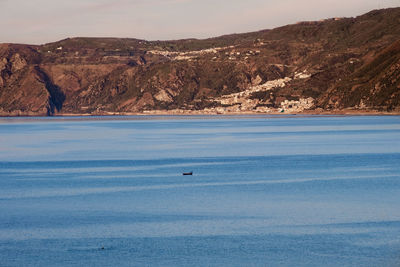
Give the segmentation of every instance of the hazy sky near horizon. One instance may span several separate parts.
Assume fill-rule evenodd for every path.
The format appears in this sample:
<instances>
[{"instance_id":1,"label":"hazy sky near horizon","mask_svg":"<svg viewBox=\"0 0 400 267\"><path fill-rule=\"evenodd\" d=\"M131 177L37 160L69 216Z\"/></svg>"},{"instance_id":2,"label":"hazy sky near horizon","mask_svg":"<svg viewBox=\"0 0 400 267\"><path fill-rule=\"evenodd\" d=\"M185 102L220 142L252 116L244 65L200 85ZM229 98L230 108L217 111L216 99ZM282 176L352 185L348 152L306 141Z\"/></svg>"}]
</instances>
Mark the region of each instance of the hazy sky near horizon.
<instances>
[{"instance_id":1,"label":"hazy sky near horizon","mask_svg":"<svg viewBox=\"0 0 400 267\"><path fill-rule=\"evenodd\" d=\"M126 37L150 40L163 40L189 38L207 38L227 34L268 29L305 20L316 20L334 17L346 17L357 16L374 9L400 6L400 0L284 0L116 0L0 0L0 43L20 43L41 44L60 40L69 37Z\"/></svg>"}]
</instances>

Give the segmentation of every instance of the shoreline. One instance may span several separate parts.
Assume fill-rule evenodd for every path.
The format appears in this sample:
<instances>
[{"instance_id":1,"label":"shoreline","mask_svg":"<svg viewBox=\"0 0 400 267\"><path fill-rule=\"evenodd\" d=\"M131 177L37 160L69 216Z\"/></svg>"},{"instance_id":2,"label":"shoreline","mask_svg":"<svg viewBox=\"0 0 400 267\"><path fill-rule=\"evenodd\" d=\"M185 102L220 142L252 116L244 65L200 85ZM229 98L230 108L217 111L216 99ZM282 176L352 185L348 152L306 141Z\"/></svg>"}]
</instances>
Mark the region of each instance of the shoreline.
<instances>
[{"instance_id":1,"label":"shoreline","mask_svg":"<svg viewBox=\"0 0 400 267\"><path fill-rule=\"evenodd\" d=\"M333 110L329 111L323 110L310 110L299 112L258 112L254 111L232 112L206 112L202 110L154 110L139 112L106 112L84 113L58 113L50 116L45 114L32 112L24 112L0 113L0 118L36 117L44 117L42 118L51 117L95 117L99 116L102 117L125 116L229 116L252 115L290 115L297 116L295 115L306 116L320 115L333 116L400 116L400 111L389 112L372 110L364 110L344 109L342 110Z\"/></svg>"}]
</instances>

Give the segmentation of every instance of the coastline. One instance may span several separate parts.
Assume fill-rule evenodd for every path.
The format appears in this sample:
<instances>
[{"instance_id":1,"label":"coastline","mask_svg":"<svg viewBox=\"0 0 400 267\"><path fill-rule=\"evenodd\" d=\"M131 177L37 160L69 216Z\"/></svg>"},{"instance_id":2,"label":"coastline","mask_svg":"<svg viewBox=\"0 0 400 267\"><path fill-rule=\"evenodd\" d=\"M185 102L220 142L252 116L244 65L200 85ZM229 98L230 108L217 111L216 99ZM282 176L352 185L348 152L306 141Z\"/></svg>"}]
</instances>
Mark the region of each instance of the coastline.
<instances>
[{"instance_id":1,"label":"coastline","mask_svg":"<svg viewBox=\"0 0 400 267\"><path fill-rule=\"evenodd\" d=\"M10 113L4 112L0 113L0 118L34 117L82 117L105 116L103 117L111 116L158 116L156 115L165 116L180 116L178 115L187 116L229 116L252 115L307 115L346 116L396 116L400 115L400 111L387 112L387 111L366 110L354 109L343 109L339 110L306 110L299 112L259 112L253 111L231 112L213 112L201 110L151 110L140 112L109 112L105 111L101 112L85 113L58 113L50 116L42 113L28 112L23 112L19 111Z\"/></svg>"}]
</instances>

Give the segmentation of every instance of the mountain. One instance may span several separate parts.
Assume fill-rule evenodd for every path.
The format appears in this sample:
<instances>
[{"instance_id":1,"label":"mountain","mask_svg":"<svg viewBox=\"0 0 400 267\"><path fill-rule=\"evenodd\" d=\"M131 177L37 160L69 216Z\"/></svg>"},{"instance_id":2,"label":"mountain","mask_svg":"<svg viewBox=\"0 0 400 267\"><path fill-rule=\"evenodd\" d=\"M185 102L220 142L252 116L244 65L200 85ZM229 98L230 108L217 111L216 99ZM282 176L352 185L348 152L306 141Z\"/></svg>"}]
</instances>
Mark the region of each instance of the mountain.
<instances>
[{"instance_id":1,"label":"mountain","mask_svg":"<svg viewBox=\"0 0 400 267\"><path fill-rule=\"evenodd\" d=\"M354 112L400 112L400 7L373 11L355 18L337 18L293 24L269 30L240 34L235 34L202 40L192 39L169 41L150 41L125 38L70 38L56 42L42 45L0 44L0 114L4 116L89 114L173 113L283 112L287 113Z\"/></svg>"}]
</instances>

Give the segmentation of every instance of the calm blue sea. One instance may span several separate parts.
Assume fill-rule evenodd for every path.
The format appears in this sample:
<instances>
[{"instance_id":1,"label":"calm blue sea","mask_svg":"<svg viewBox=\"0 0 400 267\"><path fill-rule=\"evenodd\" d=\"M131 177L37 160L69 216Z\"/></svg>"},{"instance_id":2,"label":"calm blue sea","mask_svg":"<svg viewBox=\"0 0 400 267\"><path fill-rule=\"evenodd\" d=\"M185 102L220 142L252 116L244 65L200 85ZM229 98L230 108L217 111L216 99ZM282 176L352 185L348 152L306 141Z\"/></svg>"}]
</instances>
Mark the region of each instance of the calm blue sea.
<instances>
[{"instance_id":1,"label":"calm blue sea","mask_svg":"<svg viewBox=\"0 0 400 267\"><path fill-rule=\"evenodd\" d=\"M0 266L363 266L400 266L400 116L126 116L116 117L32 118L0 118ZM193 176L183 176L182 172L191 172Z\"/></svg>"}]
</instances>

